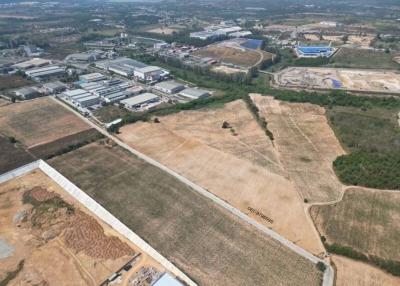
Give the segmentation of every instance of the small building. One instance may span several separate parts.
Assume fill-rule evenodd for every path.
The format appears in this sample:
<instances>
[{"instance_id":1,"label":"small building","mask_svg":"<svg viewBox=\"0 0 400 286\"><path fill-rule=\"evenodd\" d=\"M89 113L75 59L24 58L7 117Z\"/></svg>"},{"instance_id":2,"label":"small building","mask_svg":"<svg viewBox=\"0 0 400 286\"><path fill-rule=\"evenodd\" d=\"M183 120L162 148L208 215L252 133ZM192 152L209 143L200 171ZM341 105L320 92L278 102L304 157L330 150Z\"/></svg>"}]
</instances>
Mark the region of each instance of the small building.
<instances>
[{"instance_id":1,"label":"small building","mask_svg":"<svg viewBox=\"0 0 400 286\"><path fill-rule=\"evenodd\" d=\"M171 275L168 273L164 273L156 282L151 285L154 286L184 286L184 284L183 284Z\"/></svg>"},{"instance_id":2,"label":"small building","mask_svg":"<svg viewBox=\"0 0 400 286\"><path fill-rule=\"evenodd\" d=\"M56 82L52 82L44 84L43 87L49 95L50 94L55 94L60 93L66 90L66 85L59 81L54 81Z\"/></svg>"},{"instance_id":3,"label":"small building","mask_svg":"<svg viewBox=\"0 0 400 286\"><path fill-rule=\"evenodd\" d=\"M79 80L85 82L96 82L106 80L108 79L108 77L100 73L92 73L88 74L82 75L79 76Z\"/></svg>"},{"instance_id":4,"label":"small building","mask_svg":"<svg viewBox=\"0 0 400 286\"><path fill-rule=\"evenodd\" d=\"M125 108L130 109L137 109L142 107L150 103L154 103L159 101L160 99L157 95L150 93L143 93L127 99L121 101L121 104L123 104Z\"/></svg>"},{"instance_id":5,"label":"small building","mask_svg":"<svg viewBox=\"0 0 400 286\"><path fill-rule=\"evenodd\" d=\"M162 69L156 66L147 66L142 68L136 69L134 71L134 76L140 80L143 81L155 81L161 79Z\"/></svg>"},{"instance_id":6,"label":"small building","mask_svg":"<svg viewBox=\"0 0 400 286\"><path fill-rule=\"evenodd\" d=\"M164 81L166 82L161 82L155 85L154 88L155 89L162 92L169 94L174 94L179 92L183 90L185 87L184 85L173 81Z\"/></svg>"},{"instance_id":7,"label":"small building","mask_svg":"<svg viewBox=\"0 0 400 286\"><path fill-rule=\"evenodd\" d=\"M35 98L39 96L40 96L40 94L37 89L30 87L25 87L19 89L14 92L16 96L24 100L27 100Z\"/></svg>"},{"instance_id":8,"label":"small building","mask_svg":"<svg viewBox=\"0 0 400 286\"><path fill-rule=\"evenodd\" d=\"M183 90L178 94L181 96L192 99L198 99L205 98L210 96L210 92L205 90L194 88L187 88Z\"/></svg>"}]
</instances>

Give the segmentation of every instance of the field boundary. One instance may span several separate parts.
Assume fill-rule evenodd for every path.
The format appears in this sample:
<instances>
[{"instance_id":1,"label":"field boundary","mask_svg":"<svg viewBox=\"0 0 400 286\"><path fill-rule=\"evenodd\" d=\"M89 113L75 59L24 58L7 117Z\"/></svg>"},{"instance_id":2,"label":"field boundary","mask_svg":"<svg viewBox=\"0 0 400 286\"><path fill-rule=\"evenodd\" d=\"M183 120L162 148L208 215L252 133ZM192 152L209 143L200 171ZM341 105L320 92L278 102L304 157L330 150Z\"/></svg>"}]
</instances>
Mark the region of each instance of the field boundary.
<instances>
[{"instance_id":1,"label":"field boundary","mask_svg":"<svg viewBox=\"0 0 400 286\"><path fill-rule=\"evenodd\" d=\"M0 175L0 184L21 176L38 169L42 171L61 187L69 194L82 204L95 215L141 249L141 250L149 255L169 271L183 281L189 286L198 286L190 278L153 248L146 242L98 203L88 195L43 160L38 160L8 172Z\"/></svg>"}]
</instances>

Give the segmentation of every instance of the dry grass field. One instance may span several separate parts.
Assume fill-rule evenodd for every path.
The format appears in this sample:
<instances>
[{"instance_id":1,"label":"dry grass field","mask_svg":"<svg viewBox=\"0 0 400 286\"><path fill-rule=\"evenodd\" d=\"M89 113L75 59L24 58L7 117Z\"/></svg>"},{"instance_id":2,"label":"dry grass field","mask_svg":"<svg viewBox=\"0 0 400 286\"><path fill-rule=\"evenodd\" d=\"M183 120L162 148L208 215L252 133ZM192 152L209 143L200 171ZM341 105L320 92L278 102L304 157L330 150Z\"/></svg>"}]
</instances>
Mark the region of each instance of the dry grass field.
<instances>
[{"instance_id":1,"label":"dry grass field","mask_svg":"<svg viewBox=\"0 0 400 286\"><path fill-rule=\"evenodd\" d=\"M395 286L400 285L400 278L391 275L381 270L370 265L365 263L359 262L340 256L333 256L333 261L337 269L336 282L336 286L382 286L382 285L389 286Z\"/></svg>"},{"instance_id":2,"label":"dry grass field","mask_svg":"<svg viewBox=\"0 0 400 286\"><path fill-rule=\"evenodd\" d=\"M324 109L316 105L299 103L288 103L279 101L267 96L252 95L252 98L258 107L262 116L266 118L270 130L274 135L274 142L281 162L290 179L295 185L302 197L312 202L327 202L338 199L342 191L342 185L338 180L332 168L332 163L336 158L345 153L334 134L327 121Z\"/></svg>"},{"instance_id":3,"label":"dry grass field","mask_svg":"<svg viewBox=\"0 0 400 286\"><path fill-rule=\"evenodd\" d=\"M312 223L308 220L303 206L303 202L280 162L279 155L269 139L258 125L242 100L226 104L223 108L208 109L195 111L187 111L172 115L159 118L161 123L146 123L140 122L122 127L119 136L123 141L181 174L249 215L253 218L314 253L320 253L322 249L317 235L313 230ZM265 219L249 210L256 209L269 219ZM222 125L225 120L233 129L223 129Z\"/></svg>"},{"instance_id":4,"label":"dry grass field","mask_svg":"<svg viewBox=\"0 0 400 286\"><path fill-rule=\"evenodd\" d=\"M387 259L400 261L400 250L398 246L400 239L400 192L354 188L346 191L342 201L333 205L319 206L313 206L311 209L311 215L320 233L325 236L329 244L335 243L344 246L350 247L357 251Z\"/></svg>"},{"instance_id":5,"label":"dry grass field","mask_svg":"<svg viewBox=\"0 0 400 286\"><path fill-rule=\"evenodd\" d=\"M0 185L0 285L98 285L119 269L141 250L132 244L94 216L70 196L45 174L38 170ZM154 266L162 272L163 268L149 258L145 253L141 253L138 260L133 263L133 267L123 278L133 277L141 266Z\"/></svg>"},{"instance_id":6,"label":"dry grass field","mask_svg":"<svg viewBox=\"0 0 400 286\"><path fill-rule=\"evenodd\" d=\"M243 222L159 169L148 164L116 146L102 145L98 142L50 160L50 164L70 179L123 222L197 282L201 285L321 285L321 274L314 265Z\"/></svg>"},{"instance_id":7,"label":"dry grass field","mask_svg":"<svg viewBox=\"0 0 400 286\"><path fill-rule=\"evenodd\" d=\"M226 46L212 45L205 48L199 50L193 53L194 56L202 57L204 58L208 57L216 59L224 63L236 65L244 67L249 68L259 63L263 60L271 59L272 54L263 51L257 50L247 50L243 48L239 48Z\"/></svg>"},{"instance_id":8,"label":"dry grass field","mask_svg":"<svg viewBox=\"0 0 400 286\"><path fill-rule=\"evenodd\" d=\"M8 136L13 136L20 141L26 146L30 148L39 145L51 142L66 136L90 129L90 126L50 98L47 97L0 107L0 130Z\"/></svg>"},{"instance_id":9,"label":"dry grass field","mask_svg":"<svg viewBox=\"0 0 400 286\"><path fill-rule=\"evenodd\" d=\"M34 156L28 152L19 144L11 143L9 139L0 134L0 174L10 171L16 168L31 162L35 160Z\"/></svg>"}]
</instances>

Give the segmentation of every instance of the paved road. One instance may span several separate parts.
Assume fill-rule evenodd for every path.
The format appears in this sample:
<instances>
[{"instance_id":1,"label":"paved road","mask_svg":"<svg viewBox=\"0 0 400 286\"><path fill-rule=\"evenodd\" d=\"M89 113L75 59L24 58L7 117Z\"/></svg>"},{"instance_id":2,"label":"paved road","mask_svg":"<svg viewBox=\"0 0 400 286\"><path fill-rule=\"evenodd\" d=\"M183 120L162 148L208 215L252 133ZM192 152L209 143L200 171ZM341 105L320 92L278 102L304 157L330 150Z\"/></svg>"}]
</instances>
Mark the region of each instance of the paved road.
<instances>
[{"instance_id":1,"label":"paved road","mask_svg":"<svg viewBox=\"0 0 400 286\"><path fill-rule=\"evenodd\" d=\"M213 201L217 204L256 228L267 235L278 241L293 251L315 264L322 261L327 267L325 273L324 272L323 286L333 286L334 282L334 272L332 267L324 261L283 237L274 231L259 223L238 209L232 206L208 191L179 174L164 165L127 145L116 137L110 134L105 130L82 115L64 103L55 99L60 104L74 113L94 128L107 137L115 141L118 145L134 154L148 163L161 169L187 185L197 192Z\"/></svg>"}]
</instances>

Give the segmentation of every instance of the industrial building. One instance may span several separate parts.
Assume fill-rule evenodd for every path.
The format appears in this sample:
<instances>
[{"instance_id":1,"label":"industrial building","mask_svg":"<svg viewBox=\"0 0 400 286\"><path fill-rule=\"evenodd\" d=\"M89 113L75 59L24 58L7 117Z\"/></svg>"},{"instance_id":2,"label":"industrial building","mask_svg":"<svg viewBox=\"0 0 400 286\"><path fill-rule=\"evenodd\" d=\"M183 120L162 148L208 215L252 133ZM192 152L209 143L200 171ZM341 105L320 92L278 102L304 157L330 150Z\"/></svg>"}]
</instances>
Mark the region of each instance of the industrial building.
<instances>
[{"instance_id":1,"label":"industrial building","mask_svg":"<svg viewBox=\"0 0 400 286\"><path fill-rule=\"evenodd\" d=\"M142 68L134 70L134 77L141 81L156 81L160 79L161 78L162 70L162 69L156 66L147 66Z\"/></svg>"},{"instance_id":2,"label":"industrial building","mask_svg":"<svg viewBox=\"0 0 400 286\"><path fill-rule=\"evenodd\" d=\"M170 74L158 67L153 66L149 66L141 62L125 57L121 57L113 60L109 60L101 61L96 63L96 67L101 69L106 70L125 77L130 78L134 77L138 80L143 81L155 81L160 79L166 74Z\"/></svg>"},{"instance_id":3,"label":"industrial building","mask_svg":"<svg viewBox=\"0 0 400 286\"><path fill-rule=\"evenodd\" d=\"M66 90L66 85L59 81L54 81L56 82L52 82L44 84L43 87L47 93L48 94L54 94L62 92Z\"/></svg>"},{"instance_id":4,"label":"industrial building","mask_svg":"<svg viewBox=\"0 0 400 286\"><path fill-rule=\"evenodd\" d=\"M198 99L205 98L210 96L210 92L205 90L193 88L186 88L179 93L179 95L190 99Z\"/></svg>"},{"instance_id":5,"label":"industrial building","mask_svg":"<svg viewBox=\"0 0 400 286\"><path fill-rule=\"evenodd\" d=\"M84 108L95 105L100 103L100 99L98 96L94 95L91 93L82 89L75 89L77 90L73 90L67 91L62 94L65 99L69 101L76 106Z\"/></svg>"},{"instance_id":6,"label":"industrial building","mask_svg":"<svg viewBox=\"0 0 400 286\"><path fill-rule=\"evenodd\" d=\"M166 82L161 82L155 85L154 88L155 89L162 92L169 94L174 94L179 92L185 88L186 87L182 84L172 81L164 81Z\"/></svg>"},{"instance_id":7,"label":"industrial building","mask_svg":"<svg viewBox=\"0 0 400 286\"><path fill-rule=\"evenodd\" d=\"M65 74L65 68L55 65L53 66L48 66L40 68L36 68L28 70L25 71L25 73L28 77L36 79L40 79L60 76Z\"/></svg>"},{"instance_id":8,"label":"industrial building","mask_svg":"<svg viewBox=\"0 0 400 286\"><path fill-rule=\"evenodd\" d=\"M125 108L133 110L138 109L150 103L154 103L160 101L160 99L157 95L150 93L143 93L127 99L121 101L120 103L124 105Z\"/></svg>"},{"instance_id":9,"label":"industrial building","mask_svg":"<svg viewBox=\"0 0 400 286\"><path fill-rule=\"evenodd\" d=\"M91 74L80 75L79 78L80 81L88 83L93 82L97 82L105 80L109 79L108 78L108 77L100 73L89 73Z\"/></svg>"},{"instance_id":10,"label":"industrial building","mask_svg":"<svg viewBox=\"0 0 400 286\"><path fill-rule=\"evenodd\" d=\"M94 51L90 51L81 53L77 53L68 55L65 59L65 62L70 63L89 63L102 59L106 56L106 52L99 50L92 50Z\"/></svg>"},{"instance_id":11,"label":"industrial building","mask_svg":"<svg viewBox=\"0 0 400 286\"><path fill-rule=\"evenodd\" d=\"M15 64L11 67L19 70L25 70L34 68L41 67L51 64L51 61L46 59L37 58L33 58L33 59Z\"/></svg>"},{"instance_id":12,"label":"industrial building","mask_svg":"<svg viewBox=\"0 0 400 286\"><path fill-rule=\"evenodd\" d=\"M335 49L330 46L302 46L298 45L295 47L295 51L298 57L303 58L307 58L326 57L330 57L334 54L335 50Z\"/></svg>"},{"instance_id":13,"label":"industrial building","mask_svg":"<svg viewBox=\"0 0 400 286\"><path fill-rule=\"evenodd\" d=\"M153 285L154 286L182 286L184 285L180 282L178 280L168 273L164 273Z\"/></svg>"},{"instance_id":14,"label":"industrial building","mask_svg":"<svg viewBox=\"0 0 400 286\"><path fill-rule=\"evenodd\" d=\"M40 96L40 94L37 89L36 89L32 87L23 87L25 88L21 88L15 91L14 92L16 96L24 100L27 100L35 98L39 96Z\"/></svg>"}]
</instances>

